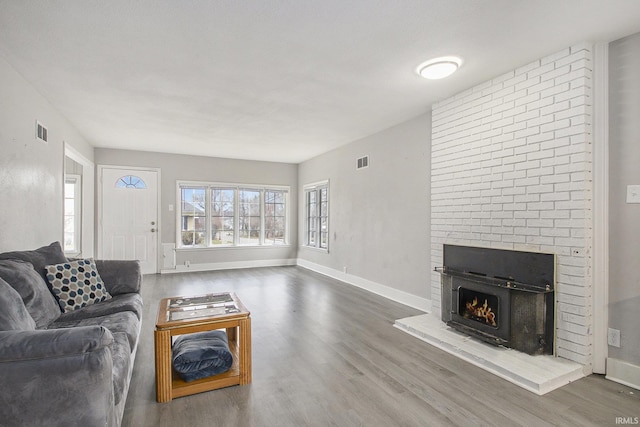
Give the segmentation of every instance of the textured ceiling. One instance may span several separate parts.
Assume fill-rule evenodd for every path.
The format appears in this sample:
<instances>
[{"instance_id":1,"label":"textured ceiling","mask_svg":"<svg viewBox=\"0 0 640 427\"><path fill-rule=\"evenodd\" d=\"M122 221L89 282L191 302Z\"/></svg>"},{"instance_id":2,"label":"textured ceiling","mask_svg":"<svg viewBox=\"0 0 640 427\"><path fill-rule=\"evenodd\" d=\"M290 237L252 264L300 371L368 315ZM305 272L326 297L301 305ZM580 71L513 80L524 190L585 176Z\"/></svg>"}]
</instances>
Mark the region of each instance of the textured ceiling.
<instances>
[{"instance_id":1,"label":"textured ceiling","mask_svg":"<svg viewBox=\"0 0 640 427\"><path fill-rule=\"evenodd\" d=\"M455 0L265 0L259 1L205 0L101 1L73 0L0 0L0 54L65 116L93 146L297 163L429 111L431 104L512 69L579 42L609 41L640 31L640 1L636 0ZM429 58L456 54L465 60L460 70L447 80L429 81L416 76L414 67Z\"/></svg>"}]
</instances>

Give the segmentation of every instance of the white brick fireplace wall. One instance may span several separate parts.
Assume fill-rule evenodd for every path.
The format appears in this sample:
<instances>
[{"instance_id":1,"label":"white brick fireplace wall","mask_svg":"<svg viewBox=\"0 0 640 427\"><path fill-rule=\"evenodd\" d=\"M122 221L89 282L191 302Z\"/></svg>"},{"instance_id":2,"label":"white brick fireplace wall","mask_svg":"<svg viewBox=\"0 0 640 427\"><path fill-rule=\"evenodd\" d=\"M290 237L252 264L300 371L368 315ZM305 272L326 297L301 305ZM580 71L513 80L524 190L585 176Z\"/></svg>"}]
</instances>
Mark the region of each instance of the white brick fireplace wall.
<instances>
[{"instance_id":1,"label":"white brick fireplace wall","mask_svg":"<svg viewBox=\"0 0 640 427\"><path fill-rule=\"evenodd\" d=\"M585 44L571 47L503 75L435 105L433 109L431 203L432 268L442 265L442 247L444 243L552 253L557 254L556 311L557 339L557 355L583 364L589 370L592 362L591 337L591 312L592 190L591 95L592 57L591 46ZM434 272L431 278L433 310L440 311L440 275Z\"/></svg>"}]
</instances>

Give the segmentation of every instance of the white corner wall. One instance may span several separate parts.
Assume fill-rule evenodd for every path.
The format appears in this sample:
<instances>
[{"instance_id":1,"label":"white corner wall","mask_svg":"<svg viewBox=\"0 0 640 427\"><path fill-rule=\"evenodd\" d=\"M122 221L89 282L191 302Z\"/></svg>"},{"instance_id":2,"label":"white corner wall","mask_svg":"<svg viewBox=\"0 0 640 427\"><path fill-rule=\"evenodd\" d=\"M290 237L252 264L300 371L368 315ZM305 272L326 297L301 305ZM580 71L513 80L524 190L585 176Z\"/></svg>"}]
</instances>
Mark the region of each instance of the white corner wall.
<instances>
[{"instance_id":1,"label":"white corner wall","mask_svg":"<svg viewBox=\"0 0 640 427\"><path fill-rule=\"evenodd\" d=\"M442 245L446 243L552 253L557 254L556 313L557 338L556 355L584 364L586 373L592 368L591 325L592 178L591 101L592 52L589 44L571 47L512 71L437 104L433 109L431 196L431 269L442 264ZM440 276L431 272L433 311L440 311Z\"/></svg>"},{"instance_id":2,"label":"white corner wall","mask_svg":"<svg viewBox=\"0 0 640 427\"><path fill-rule=\"evenodd\" d=\"M627 203L627 185L640 185L640 169L637 162L640 157L640 49L640 32L611 43L609 51L609 184L609 263L608 326L620 331L620 347L608 346L607 377L631 386L640 389L640 335L638 331L638 306L640 302L640 289L638 277L638 259L640 252L640 204Z\"/></svg>"},{"instance_id":3,"label":"white corner wall","mask_svg":"<svg viewBox=\"0 0 640 427\"><path fill-rule=\"evenodd\" d=\"M348 144L299 164L298 172L298 213L299 219L298 230L299 238L298 265L308 268L421 310L430 310L429 260L429 169L431 118L428 112L410 120ZM304 247L305 231L304 185L329 179L329 230L329 252ZM369 155L369 167L356 170L356 159Z\"/></svg>"},{"instance_id":4,"label":"white corner wall","mask_svg":"<svg viewBox=\"0 0 640 427\"><path fill-rule=\"evenodd\" d=\"M0 252L15 250L33 249L63 239L63 210L64 144L69 144L89 160L93 161L93 148L61 114L0 55L0 144L0 247ZM48 128L49 138L47 143L37 141L35 135L36 119Z\"/></svg>"}]
</instances>

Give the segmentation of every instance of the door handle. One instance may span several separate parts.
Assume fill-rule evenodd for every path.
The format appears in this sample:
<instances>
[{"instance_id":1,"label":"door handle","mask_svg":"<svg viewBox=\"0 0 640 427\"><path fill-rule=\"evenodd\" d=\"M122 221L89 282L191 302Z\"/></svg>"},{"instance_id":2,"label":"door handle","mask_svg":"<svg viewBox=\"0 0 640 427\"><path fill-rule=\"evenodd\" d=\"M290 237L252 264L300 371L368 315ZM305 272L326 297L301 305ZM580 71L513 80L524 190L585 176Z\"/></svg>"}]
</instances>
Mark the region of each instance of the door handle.
<instances>
[{"instance_id":1,"label":"door handle","mask_svg":"<svg viewBox=\"0 0 640 427\"><path fill-rule=\"evenodd\" d=\"M152 229L149 231L154 232L157 230L155 228L150 228Z\"/></svg>"}]
</instances>

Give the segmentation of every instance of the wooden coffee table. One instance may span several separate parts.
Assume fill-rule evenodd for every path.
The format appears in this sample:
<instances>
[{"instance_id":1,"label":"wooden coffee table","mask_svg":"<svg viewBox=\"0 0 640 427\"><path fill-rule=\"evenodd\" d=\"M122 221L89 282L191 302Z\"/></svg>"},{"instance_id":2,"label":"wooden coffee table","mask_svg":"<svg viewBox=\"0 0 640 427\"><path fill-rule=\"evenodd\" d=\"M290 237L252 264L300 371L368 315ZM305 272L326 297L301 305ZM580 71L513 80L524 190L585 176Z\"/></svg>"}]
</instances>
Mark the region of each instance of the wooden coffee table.
<instances>
[{"instance_id":1,"label":"wooden coffee table","mask_svg":"<svg viewBox=\"0 0 640 427\"><path fill-rule=\"evenodd\" d=\"M229 386L247 384L251 382L251 322L250 313L233 292L184 297L174 297L162 299L159 306L156 327L154 334L156 381L156 398L158 402L166 402L175 398ZM221 374L189 382L184 382L172 368L172 336L208 331L225 328L228 338L229 348L233 355L233 364L230 370Z\"/></svg>"}]
</instances>

